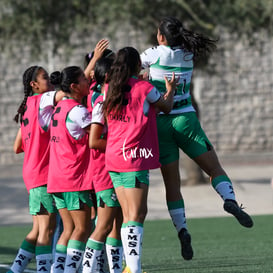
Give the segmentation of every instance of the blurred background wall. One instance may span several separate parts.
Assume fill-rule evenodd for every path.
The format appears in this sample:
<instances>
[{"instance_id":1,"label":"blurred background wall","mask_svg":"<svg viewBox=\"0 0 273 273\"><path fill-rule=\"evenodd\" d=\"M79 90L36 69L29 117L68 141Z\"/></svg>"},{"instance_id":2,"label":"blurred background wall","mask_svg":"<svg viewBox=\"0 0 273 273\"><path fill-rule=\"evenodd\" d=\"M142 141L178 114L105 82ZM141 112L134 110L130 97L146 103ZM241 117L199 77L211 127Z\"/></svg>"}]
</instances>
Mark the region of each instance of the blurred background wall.
<instances>
[{"instance_id":1,"label":"blurred background wall","mask_svg":"<svg viewBox=\"0 0 273 273\"><path fill-rule=\"evenodd\" d=\"M24 155L15 155L11 149L19 125L14 122L13 118L23 97L22 74L27 67L38 64L46 68L49 73L69 65L83 66L85 54L93 50L99 38L109 38L110 48L115 50L128 45L133 46L141 52L148 47L155 45L156 27L160 17L172 15L182 19L186 26L219 39L217 49L202 67L195 70L192 91L199 108L201 124L218 152L225 155L269 154L273 159L273 51L272 22L273 0L264 0L251 2L243 0L225 4L194 0L186 6L184 1L126 1L126 5L121 1L68 1L63 4L50 1L12 1L0 0L3 9L0 13L0 42L1 46L0 61L0 165L20 163ZM263 10L263 18L252 16L258 7ZM228 13L228 7L234 12Z\"/></svg>"}]
</instances>

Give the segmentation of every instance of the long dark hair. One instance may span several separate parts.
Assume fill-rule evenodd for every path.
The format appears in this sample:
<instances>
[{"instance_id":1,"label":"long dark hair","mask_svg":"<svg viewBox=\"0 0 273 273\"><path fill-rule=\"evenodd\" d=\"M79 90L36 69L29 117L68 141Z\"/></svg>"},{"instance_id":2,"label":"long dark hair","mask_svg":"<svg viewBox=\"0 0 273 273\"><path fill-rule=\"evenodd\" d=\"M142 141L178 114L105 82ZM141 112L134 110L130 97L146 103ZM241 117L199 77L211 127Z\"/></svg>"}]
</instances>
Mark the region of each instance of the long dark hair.
<instances>
[{"instance_id":1,"label":"long dark hair","mask_svg":"<svg viewBox=\"0 0 273 273\"><path fill-rule=\"evenodd\" d=\"M17 113L14 117L14 120L17 124L18 122L18 121L22 122L22 116L23 116L26 109L25 107L26 105L27 99L28 97L33 95L33 92L31 84L30 86L31 81L36 81L38 73L42 70L44 70L42 67L38 66L32 66L28 68L27 68L23 74L22 81L23 81L24 91L24 98L19 107L17 111Z\"/></svg>"},{"instance_id":2,"label":"long dark hair","mask_svg":"<svg viewBox=\"0 0 273 273\"><path fill-rule=\"evenodd\" d=\"M94 51L93 51L89 53L87 53L84 57L84 68L86 68L93 57L94 55ZM104 50L102 54L101 58L110 58L114 56L114 52L110 49L108 49L108 48Z\"/></svg>"},{"instance_id":3,"label":"long dark hair","mask_svg":"<svg viewBox=\"0 0 273 273\"><path fill-rule=\"evenodd\" d=\"M82 74L83 72L81 68L77 66L70 66L63 69L62 72L58 71L53 72L50 76L50 80L53 85L57 86L63 91L67 93L71 93L70 85L73 83L79 83L78 79Z\"/></svg>"},{"instance_id":4,"label":"long dark hair","mask_svg":"<svg viewBox=\"0 0 273 273\"><path fill-rule=\"evenodd\" d=\"M118 113L121 111L125 97L125 92L128 92L130 90L130 86L127 83L130 77L139 73L141 63L140 56L138 52L135 48L131 47L124 47L118 51L114 62L109 73L108 82L109 80L109 85L107 93L106 98L103 105L103 111L106 117L109 115L111 111Z\"/></svg>"},{"instance_id":5,"label":"long dark hair","mask_svg":"<svg viewBox=\"0 0 273 273\"><path fill-rule=\"evenodd\" d=\"M180 46L186 51L193 54L193 59L194 61L207 56L216 48L216 44L217 40L214 40L204 36L203 35L184 28L181 22L177 18L173 17L165 17L160 23L158 28L160 33L165 36L169 46L173 47Z\"/></svg>"},{"instance_id":6,"label":"long dark hair","mask_svg":"<svg viewBox=\"0 0 273 273\"><path fill-rule=\"evenodd\" d=\"M114 52L110 51L112 52L111 55L104 57L102 57L96 62L94 70L94 77L96 84L91 88L96 92L101 92L101 86L105 83L106 75L106 74L110 74L109 73L115 57Z\"/></svg>"}]
</instances>

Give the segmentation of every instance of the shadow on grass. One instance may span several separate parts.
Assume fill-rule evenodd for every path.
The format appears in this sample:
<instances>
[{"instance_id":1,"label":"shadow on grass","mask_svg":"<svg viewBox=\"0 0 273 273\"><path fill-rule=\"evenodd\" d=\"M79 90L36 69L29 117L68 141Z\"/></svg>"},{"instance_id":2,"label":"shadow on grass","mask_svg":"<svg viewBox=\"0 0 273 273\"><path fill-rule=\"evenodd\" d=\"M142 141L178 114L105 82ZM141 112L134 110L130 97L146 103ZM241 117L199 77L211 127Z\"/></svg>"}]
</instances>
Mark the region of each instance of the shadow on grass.
<instances>
[{"instance_id":1,"label":"shadow on grass","mask_svg":"<svg viewBox=\"0 0 273 273\"><path fill-rule=\"evenodd\" d=\"M242 259L242 257L229 260L225 261L225 257L221 257L217 262L217 258L211 256L211 259L194 259L190 261L182 261L182 263L177 260L177 263L172 261L171 263L168 261L151 265L147 264L143 267L145 272L149 273L152 272L160 272L177 273L182 272L193 273L197 273L224 272L260 272L256 270L258 270L261 268L261 264L259 260L252 259L251 257L246 259ZM251 271L248 270L251 268Z\"/></svg>"},{"instance_id":2,"label":"shadow on grass","mask_svg":"<svg viewBox=\"0 0 273 273\"><path fill-rule=\"evenodd\" d=\"M0 246L0 256L3 255L12 255L13 253L15 256L18 250L17 248L11 247L6 247Z\"/></svg>"}]
</instances>

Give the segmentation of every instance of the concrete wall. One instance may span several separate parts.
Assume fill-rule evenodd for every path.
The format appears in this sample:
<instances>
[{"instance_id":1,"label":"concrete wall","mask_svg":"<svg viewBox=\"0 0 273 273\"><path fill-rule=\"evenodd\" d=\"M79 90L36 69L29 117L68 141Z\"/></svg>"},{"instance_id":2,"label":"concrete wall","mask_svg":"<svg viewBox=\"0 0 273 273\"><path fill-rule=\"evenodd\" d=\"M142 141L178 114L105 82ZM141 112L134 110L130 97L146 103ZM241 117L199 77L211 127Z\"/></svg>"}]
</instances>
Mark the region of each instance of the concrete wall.
<instances>
[{"instance_id":1,"label":"concrete wall","mask_svg":"<svg viewBox=\"0 0 273 273\"><path fill-rule=\"evenodd\" d=\"M218 44L218 49L213 55L205 71L196 71L194 77L194 93L200 108L202 126L219 153L248 153L273 152L273 39L261 33L257 38L258 42L255 47L251 47L227 34L223 34ZM83 40L77 39L70 41L76 46L69 58L64 58L62 51L52 59L45 50L38 58L31 58L31 54L27 46L18 45L12 46L0 52L0 79L0 165L13 164L22 160L23 155L15 155L11 149L19 126L12 120L23 97L22 84L22 75L25 69L31 65L36 64L44 66L50 73L67 65L75 64L83 66L83 55L95 47L96 42L95 38ZM138 36L132 39L125 34L120 34L126 36L127 45L133 45L141 51L148 46L139 41L143 40ZM119 38L115 49L125 45Z\"/></svg>"},{"instance_id":2,"label":"concrete wall","mask_svg":"<svg viewBox=\"0 0 273 273\"><path fill-rule=\"evenodd\" d=\"M213 55L207 68L211 67L217 72L213 74L196 73L194 93L199 104L201 115L201 122L204 129L218 151L225 153L246 153L273 152L273 38L262 34L258 38L256 47L250 47L226 34L221 36L218 46L217 52Z\"/></svg>"}]
</instances>

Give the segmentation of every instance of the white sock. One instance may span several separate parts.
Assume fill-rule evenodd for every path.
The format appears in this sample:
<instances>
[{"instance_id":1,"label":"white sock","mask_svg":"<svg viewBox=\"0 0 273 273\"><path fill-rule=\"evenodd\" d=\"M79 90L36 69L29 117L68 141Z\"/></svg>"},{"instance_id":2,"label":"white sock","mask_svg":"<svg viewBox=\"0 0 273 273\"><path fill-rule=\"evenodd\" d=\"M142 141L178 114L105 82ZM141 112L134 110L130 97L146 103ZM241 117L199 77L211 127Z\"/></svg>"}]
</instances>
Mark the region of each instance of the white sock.
<instances>
[{"instance_id":1,"label":"white sock","mask_svg":"<svg viewBox=\"0 0 273 273\"><path fill-rule=\"evenodd\" d=\"M123 251L123 247L121 246L114 246L107 244L106 245L106 249L108 261L110 273L122 273L122 269Z\"/></svg>"},{"instance_id":2,"label":"white sock","mask_svg":"<svg viewBox=\"0 0 273 273\"><path fill-rule=\"evenodd\" d=\"M126 253L125 251L126 264L130 269L132 273L141 273L141 262L142 248L143 228L142 226L138 226L128 223L127 227L126 228Z\"/></svg>"},{"instance_id":3,"label":"white sock","mask_svg":"<svg viewBox=\"0 0 273 273\"><path fill-rule=\"evenodd\" d=\"M44 254L36 255L36 260L37 272L49 272L51 271L52 259L52 254L50 253L46 254Z\"/></svg>"},{"instance_id":4,"label":"white sock","mask_svg":"<svg viewBox=\"0 0 273 273\"><path fill-rule=\"evenodd\" d=\"M103 255L104 255L104 249L103 251L104 244L103 242L99 242L92 239L89 239L86 246L82 263L82 272L85 273L95 273L104 272L103 269L104 263L105 263Z\"/></svg>"},{"instance_id":5,"label":"white sock","mask_svg":"<svg viewBox=\"0 0 273 273\"><path fill-rule=\"evenodd\" d=\"M126 265L126 260L125 256L126 250L126 233L127 235L126 230L126 225L128 225L123 223L120 231L121 238L122 242L123 250L123 261Z\"/></svg>"},{"instance_id":6,"label":"white sock","mask_svg":"<svg viewBox=\"0 0 273 273\"><path fill-rule=\"evenodd\" d=\"M23 272L33 257L35 257L35 253L30 252L20 248L14 261L10 269L10 270L14 272L19 273Z\"/></svg>"},{"instance_id":7,"label":"white sock","mask_svg":"<svg viewBox=\"0 0 273 273\"><path fill-rule=\"evenodd\" d=\"M107 273L111 273L109 271L109 266L107 254L106 249L106 245L104 244L102 256L103 260L102 258L103 268L103 272Z\"/></svg>"},{"instance_id":8,"label":"white sock","mask_svg":"<svg viewBox=\"0 0 273 273\"><path fill-rule=\"evenodd\" d=\"M125 254L126 250L125 252L126 246L126 242L125 244L126 240L126 236L127 234L126 230L126 226L123 224L120 231L122 243L123 249Z\"/></svg>"},{"instance_id":9,"label":"white sock","mask_svg":"<svg viewBox=\"0 0 273 273\"><path fill-rule=\"evenodd\" d=\"M232 184L231 183L227 181L225 181L218 183L215 187L215 189L217 192L225 202L226 198L227 199L235 200L235 195Z\"/></svg>"},{"instance_id":10,"label":"white sock","mask_svg":"<svg viewBox=\"0 0 273 273\"><path fill-rule=\"evenodd\" d=\"M84 250L77 249L69 247L67 249L67 255L65 265L65 273L76 273L80 266L82 262L82 258L84 253Z\"/></svg>"},{"instance_id":11,"label":"white sock","mask_svg":"<svg viewBox=\"0 0 273 273\"><path fill-rule=\"evenodd\" d=\"M63 253L55 252L55 254L53 266L53 273L62 273L64 272L66 257L66 253Z\"/></svg>"},{"instance_id":12,"label":"white sock","mask_svg":"<svg viewBox=\"0 0 273 273\"><path fill-rule=\"evenodd\" d=\"M178 209L173 209L169 210L169 213L171 217L173 223L178 233L182 228L188 229L187 228L185 213L185 209L183 208L176 208Z\"/></svg>"}]
</instances>

